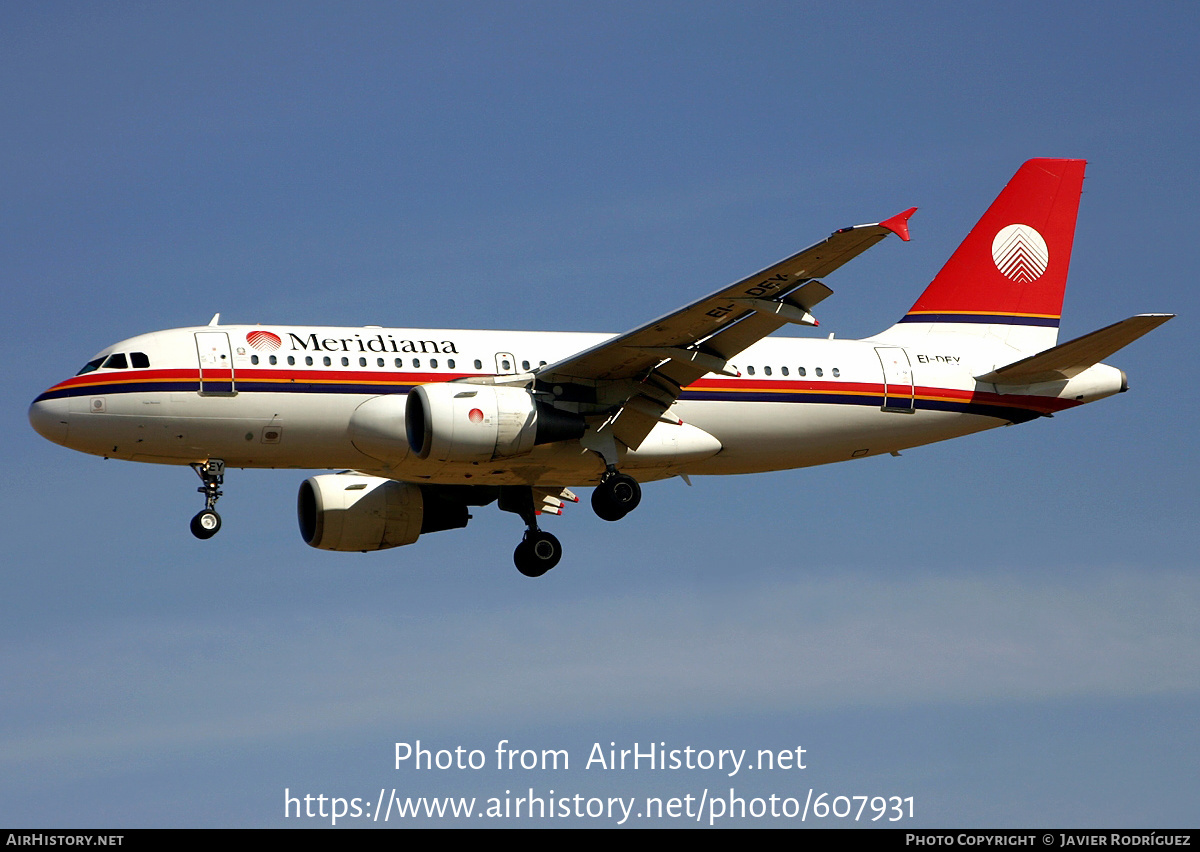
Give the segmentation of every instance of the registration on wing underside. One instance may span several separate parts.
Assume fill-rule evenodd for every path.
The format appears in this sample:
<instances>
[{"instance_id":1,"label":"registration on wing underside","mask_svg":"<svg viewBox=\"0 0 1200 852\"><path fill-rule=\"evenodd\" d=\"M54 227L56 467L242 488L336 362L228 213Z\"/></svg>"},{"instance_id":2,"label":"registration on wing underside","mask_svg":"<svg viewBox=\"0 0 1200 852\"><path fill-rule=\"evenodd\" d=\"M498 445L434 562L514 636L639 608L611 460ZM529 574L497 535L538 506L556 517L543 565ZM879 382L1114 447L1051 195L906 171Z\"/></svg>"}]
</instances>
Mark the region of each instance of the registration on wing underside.
<instances>
[{"instance_id":1,"label":"registration on wing underside","mask_svg":"<svg viewBox=\"0 0 1200 852\"><path fill-rule=\"evenodd\" d=\"M907 220L915 208L883 223L851 227L837 231L827 239L678 310L541 370L538 375L539 388L566 384L615 385L597 393L597 403L617 408L610 426L617 441L636 448L687 386L708 373L736 375L728 360L789 322L815 326L810 309L833 292L816 278L827 275L892 233L907 239Z\"/></svg>"}]
</instances>

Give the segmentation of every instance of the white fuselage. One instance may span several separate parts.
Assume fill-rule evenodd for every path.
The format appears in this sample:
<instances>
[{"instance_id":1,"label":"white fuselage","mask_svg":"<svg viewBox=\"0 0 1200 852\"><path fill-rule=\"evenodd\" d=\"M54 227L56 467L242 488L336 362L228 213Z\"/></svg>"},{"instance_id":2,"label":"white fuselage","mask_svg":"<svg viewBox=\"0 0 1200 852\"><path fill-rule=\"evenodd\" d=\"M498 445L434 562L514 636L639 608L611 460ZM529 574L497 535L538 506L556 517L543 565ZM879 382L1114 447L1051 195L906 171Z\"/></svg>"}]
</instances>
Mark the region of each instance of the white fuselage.
<instances>
[{"instance_id":1,"label":"white fuselage","mask_svg":"<svg viewBox=\"0 0 1200 852\"><path fill-rule=\"evenodd\" d=\"M99 353L91 369L48 389L31 407L30 420L46 438L75 449L107 457L181 465L219 457L229 467L353 469L412 482L560 486L595 484L605 470L601 458L574 440L545 444L502 462L442 462L418 458L409 448L404 419L406 393L416 385L497 376L528 385L539 368L609 339L609 335L572 333L256 326L179 328L130 338ZM972 378L1015 359L1013 349L977 336L940 333L897 340L886 335L864 341L768 337L740 353L735 365L741 376L707 375L687 388L668 413L682 424L661 422L636 450L621 450L621 468L646 481L682 474L735 474L809 466L896 451L1050 413L1120 391L1122 378L1118 370L1098 364L1071 380L1023 388L995 388Z\"/></svg>"}]
</instances>

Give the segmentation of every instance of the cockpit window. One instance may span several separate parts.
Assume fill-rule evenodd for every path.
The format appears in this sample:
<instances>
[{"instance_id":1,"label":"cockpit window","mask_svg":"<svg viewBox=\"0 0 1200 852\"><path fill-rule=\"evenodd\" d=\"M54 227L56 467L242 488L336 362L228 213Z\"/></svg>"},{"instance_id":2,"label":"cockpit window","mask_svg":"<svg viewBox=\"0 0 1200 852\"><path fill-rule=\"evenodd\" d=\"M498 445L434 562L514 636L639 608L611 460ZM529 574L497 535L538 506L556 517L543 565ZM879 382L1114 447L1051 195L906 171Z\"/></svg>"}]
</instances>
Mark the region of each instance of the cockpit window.
<instances>
[{"instance_id":1,"label":"cockpit window","mask_svg":"<svg viewBox=\"0 0 1200 852\"><path fill-rule=\"evenodd\" d=\"M76 375L82 375L94 371L99 368L105 358L96 358L88 362L80 369Z\"/></svg>"},{"instance_id":2,"label":"cockpit window","mask_svg":"<svg viewBox=\"0 0 1200 852\"><path fill-rule=\"evenodd\" d=\"M132 352L130 355L131 366L135 368L148 368L150 364L148 357L145 353L137 352Z\"/></svg>"}]
</instances>

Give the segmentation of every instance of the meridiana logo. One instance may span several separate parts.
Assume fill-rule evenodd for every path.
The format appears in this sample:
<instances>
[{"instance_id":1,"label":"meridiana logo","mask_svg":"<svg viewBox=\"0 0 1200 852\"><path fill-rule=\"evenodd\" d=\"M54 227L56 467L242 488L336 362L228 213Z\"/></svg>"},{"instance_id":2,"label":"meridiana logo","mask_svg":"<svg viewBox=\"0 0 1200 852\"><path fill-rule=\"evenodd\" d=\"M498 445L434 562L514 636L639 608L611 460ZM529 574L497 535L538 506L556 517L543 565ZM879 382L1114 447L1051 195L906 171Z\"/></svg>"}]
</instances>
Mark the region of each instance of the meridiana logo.
<instances>
[{"instance_id":1,"label":"meridiana logo","mask_svg":"<svg viewBox=\"0 0 1200 852\"><path fill-rule=\"evenodd\" d=\"M1001 229L995 236L992 246L992 256L997 269L1007 278L1021 284L1030 283L1040 278L1047 268L1049 259L1048 248L1045 241L1039 232L1030 226L1022 224L1013 224Z\"/></svg>"},{"instance_id":2,"label":"meridiana logo","mask_svg":"<svg viewBox=\"0 0 1200 852\"><path fill-rule=\"evenodd\" d=\"M246 334L246 339L250 346L257 350L274 351L278 350L281 345L281 338L277 335L271 332L263 330L252 330Z\"/></svg>"}]
</instances>

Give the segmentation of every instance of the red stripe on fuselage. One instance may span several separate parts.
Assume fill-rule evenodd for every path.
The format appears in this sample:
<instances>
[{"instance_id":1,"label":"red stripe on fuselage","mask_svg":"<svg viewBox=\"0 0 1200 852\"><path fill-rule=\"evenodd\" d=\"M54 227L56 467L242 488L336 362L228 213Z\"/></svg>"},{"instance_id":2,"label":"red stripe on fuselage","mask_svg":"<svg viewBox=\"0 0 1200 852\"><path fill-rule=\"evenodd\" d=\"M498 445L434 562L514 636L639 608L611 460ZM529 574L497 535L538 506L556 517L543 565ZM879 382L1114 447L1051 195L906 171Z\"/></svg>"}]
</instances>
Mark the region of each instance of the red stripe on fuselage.
<instances>
[{"instance_id":1,"label":"red stripe on fuselage","mask_svg":"<svg viewBox=\"0 0 1200 852\"><path fill-rule=\"evenodd\" d=\"M409 387L421 384L444 382L477 374L414 372L385 372L365 370L313 370L245 368L236 370L235 381L239 389L245 384L278 384L281 392L288 385L326 385L332 393L339 386ZM733 379L719 378L699 380L683 390L728 394L728 401L737 401L742 395L755 394L846 396L884 396L886 388L882 383L833 380L829 381L746 378ZM956 388L945 388L917 385L914 391L916 399L1009 408L1048 414L1074 407L1076 401L1045 396L1006 394ZM73 389L104 388L104 392L137 392L139 385L168 382L189 383L199 388L200 370L150 369L96 372L72 377L50 388L47 393ZM221 380L211 371L205 371L205 381ZM224 380L228 380L228 371L221 371Z\"/></svg>"}]
</instances>

